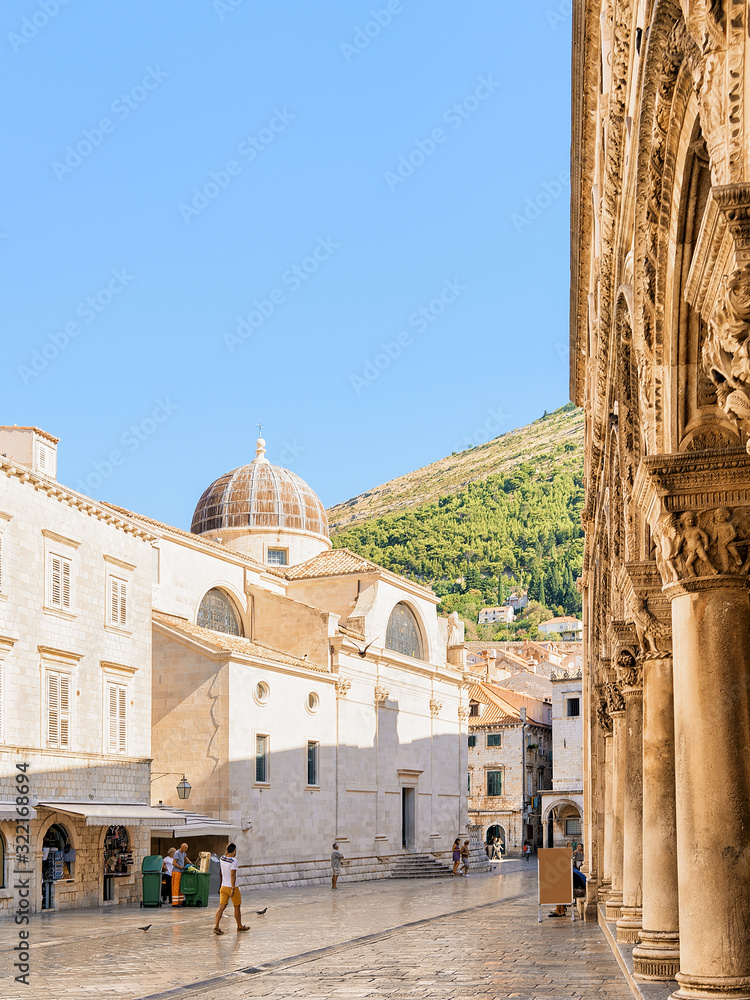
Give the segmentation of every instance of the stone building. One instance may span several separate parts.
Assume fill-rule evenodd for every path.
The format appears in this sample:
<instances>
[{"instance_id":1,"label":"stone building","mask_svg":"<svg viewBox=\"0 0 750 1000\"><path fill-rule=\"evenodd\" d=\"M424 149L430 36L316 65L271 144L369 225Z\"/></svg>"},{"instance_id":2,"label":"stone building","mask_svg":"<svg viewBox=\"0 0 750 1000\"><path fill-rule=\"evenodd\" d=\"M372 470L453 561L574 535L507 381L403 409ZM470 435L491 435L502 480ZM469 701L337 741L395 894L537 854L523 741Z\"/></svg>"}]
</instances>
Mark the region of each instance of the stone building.
<instances>
[{"instance_id":1,"label":"stone building","mask_svg":"<svg viewBox=\"0 0 750 1000\"><path fill-rule=\"evenodd\" d=\"M750 188L748 6L731 0L578 0L573 6L571 395L585 410L586 544L581 584L585 622L584 726L587 918L604 905L623 945L633 944L634 973L641 978L679 979L678 998L750 997L750 619L750 459L747 452L750 428Z\"/></svg>"},{"instance_id":2,"label":"stone building","mask_svg":"<svg viewBox=\"0 0 750 1000\"><path fill-rule=\"evenodd\" d=\"M150 806L151 688L151 602L152 536L146 527L66 488L56 481L56 439L37 428L5 427L0 428L0 781L0 912L14 909L11 849L18 844L28 872L30 910L67 908L140 898L140 860L148 853L152 826L169 822Z\"/></svg>"},{"instance_id":3,"label":"stone building","mask_svg":"<svg viewBox=\"0 0 750 1000\"><path fill-rule=\"evenodd\" d=\"M481 830L483 839L499 840L503 844L505 856L520 856L525 841L541 847L541 790L551 782L551 739L549 706L540 700L503 689L486 682L479 682L469 689L468 784L470 821Z\"/></svg>"},{"instance_id":4,"label":"stone building","mask_svg":"<svg viewBox=\"0 0 750 1000\"><path fill-rule=\"evenodd\" d=\"M228 839L238 840L241 884L296 884L328 878L331 843L337 838L347 859L345 877L386 877L403 855L447 853L455 836L467 832L467 685L463 628L455 619L438 618L435 594L348 551L331 549L325 511L314 492L295 475L268 463L260 440L255 461L214 482L198 503L192 533L81 495L56 482L56 439L35 428L0 428L0 687L0 911L13 909L10 850L17 837L16 775L27 779L30 859L32 910L122 902L141 898L140 862L147 853L160 853L185 838L193 860L201 849L222 851ZM188 804L176 794L182 774L193 788Z\"/></svg>"},{"instance_id":5,"label":"stone building","mask_svg":"<svg viewBox=\"0 0 750 1000\"><path fill-rule=\"evenodd\" d=\"M568 846L581 840L583 809L583 754L582 675L579 671L574 673L553 673L548 681L552 690L552 776L551 787L542 790L542 823L544 830L544 847Z\"/></svg>"}]
</instances>

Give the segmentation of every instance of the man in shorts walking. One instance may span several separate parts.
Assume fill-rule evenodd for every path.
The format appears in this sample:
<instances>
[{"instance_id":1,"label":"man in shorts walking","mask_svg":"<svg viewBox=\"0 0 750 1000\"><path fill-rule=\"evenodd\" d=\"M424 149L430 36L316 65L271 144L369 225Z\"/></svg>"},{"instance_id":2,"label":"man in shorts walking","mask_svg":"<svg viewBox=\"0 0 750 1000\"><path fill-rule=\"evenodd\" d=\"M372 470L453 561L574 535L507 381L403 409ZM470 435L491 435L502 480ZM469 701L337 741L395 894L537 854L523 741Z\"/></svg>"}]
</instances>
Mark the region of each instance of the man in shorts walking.
<instances>
[{"instance_id":1,"label":"man in shorts walking","mask_svg":"<svg viewBox=\"0 0 750 1000\"><path fill-rule=\"evenodd\" d=\"M233 902L235 918L238 932L248 931L249 927L242 924L241 915L241 891L236 885L236 878L238 867L238 861L236 857L236 846L233 842L227 845L225 854L220 860L221 874L220 905L216 915L214 933L221 936L224 932L220 928L220 920L230 900Z\"/></svg>"},{"instance_id":2,"label":"man in shorts walking","mask_svg":"<svg viewBox=\"0 0 750 1000\"><path fill-rule=\"evenodd\" d=\"M344 859L342 852L340 852L338 843L333 843L333 848L331 856L332 882L331 888L335 890L337 887L337 882L338 878L341 873L341 864Z\"/></svg>"}]
</instances>

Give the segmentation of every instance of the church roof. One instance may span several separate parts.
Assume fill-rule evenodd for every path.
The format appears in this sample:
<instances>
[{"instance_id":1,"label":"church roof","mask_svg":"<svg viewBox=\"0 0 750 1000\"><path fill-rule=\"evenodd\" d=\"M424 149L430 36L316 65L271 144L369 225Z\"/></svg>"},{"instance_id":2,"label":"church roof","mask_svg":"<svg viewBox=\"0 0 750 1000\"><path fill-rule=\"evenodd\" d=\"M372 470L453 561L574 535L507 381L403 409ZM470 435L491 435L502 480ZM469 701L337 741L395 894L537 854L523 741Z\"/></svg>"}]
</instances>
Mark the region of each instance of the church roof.
<instances>
[{"instance_id":1,"label":"church roof","mask_svg":"<svg viewBox=\"0 0 750 1000\"><path fill-rule=\"evenodd\" d=\"M305 481L289 470L271 464L265 457L265 441L259 437L256 457L252 462L222 475L206 489L197 504L192 520L191 531L196 534L231 529L244 529L293 530L325 537L329 536L327 514L318 496Z\"/></svg>"},{"instance_id":2,"label":"church roof","mask_svg":"<svg viewBox=\"0 0 750 1000\"><path fill-rule=\"evenodd\" d=\"M265 565L245 554L209 539L199 537L192 533L111 503L102 501L100 505L107 507L132 519L179 536L189 539L194 543L198 543L235 560L239 560L265 573L283 578L283 572L271 566Z\"/></svg>"},{"instance_id":3,"label":"church roof","mask_svg":"<svg viewBox=\"0 0 750 1000\"><path fill-rule=\"evenodd\" d=\"M161 612L153 611L153 622L196 641L214 651L260 658L328 674L327 669L311 662L274 649L246 638L212 630L193 624L186 619Z\"/></svg>"},{"instance_id":4,"label":"church roof","mask_svg":"<svg viewBox=\"0 0 750 1000\"><path fill-rule=\"evenodd\" d=\"M288 580L297 580L349 575L379 573L422 590L434 598L434 591L390 571L344 547L325 551L306 561L287 570L285 575Z\"/></svg>"}]
</instances>

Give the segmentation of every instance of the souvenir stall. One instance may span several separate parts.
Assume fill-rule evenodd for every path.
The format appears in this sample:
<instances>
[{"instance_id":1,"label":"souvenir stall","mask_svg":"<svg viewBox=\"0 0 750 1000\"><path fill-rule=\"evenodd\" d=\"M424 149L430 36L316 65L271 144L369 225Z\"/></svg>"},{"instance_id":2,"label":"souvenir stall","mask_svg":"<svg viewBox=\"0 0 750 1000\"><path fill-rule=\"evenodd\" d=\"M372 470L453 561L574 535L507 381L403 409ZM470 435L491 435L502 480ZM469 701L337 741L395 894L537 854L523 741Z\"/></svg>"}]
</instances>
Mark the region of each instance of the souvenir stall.
<instances>
[{"instance_id":1,"label":"souvenir stall","mask_svg":"<svg viewBox=\"0 0 750 1000\"><path fill-rule=\"evenodd\" d=\"M59 824L53 824L44 835L42 853L42 909L54 909L54 894L55 884L62 881L73 881L76 851L71 845L69 834L65 827Z\"/></svg>"},{"instance_id":2,"label":"souvenir stall","mask_svg":"<svg viewBox=\"0 0 750 1000\"><path fill-rule=\"evenodd\" d=\"M130 839L126 828L119 825L112 825L107 830L104 842L104 868L103 901L109 901L114 899L114 882L116 878L130 875L133 862L133 855L130 845Z\"/></svg>"}]
</instances>

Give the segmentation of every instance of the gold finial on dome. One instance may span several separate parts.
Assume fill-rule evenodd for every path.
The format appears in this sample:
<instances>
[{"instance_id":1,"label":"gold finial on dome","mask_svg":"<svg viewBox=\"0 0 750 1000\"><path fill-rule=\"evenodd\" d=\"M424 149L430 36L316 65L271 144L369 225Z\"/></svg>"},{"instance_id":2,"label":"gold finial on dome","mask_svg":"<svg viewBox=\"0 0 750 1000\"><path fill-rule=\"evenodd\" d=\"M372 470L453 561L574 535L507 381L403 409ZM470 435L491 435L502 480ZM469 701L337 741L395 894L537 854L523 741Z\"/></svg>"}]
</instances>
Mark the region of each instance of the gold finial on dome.
<instances>
[{"instance_id":1,"label":"gold finial on dome","mask_svg":"<svg viewBox=\"0 0 750 1000\"><path fill-rule=\"evenodd\" d=\"M252 463L265 464L270 464L269 460L265 457L266 449L266 442L262 437L258 437L256 444L256 456Z\"/></svg>"}]
</instances>

